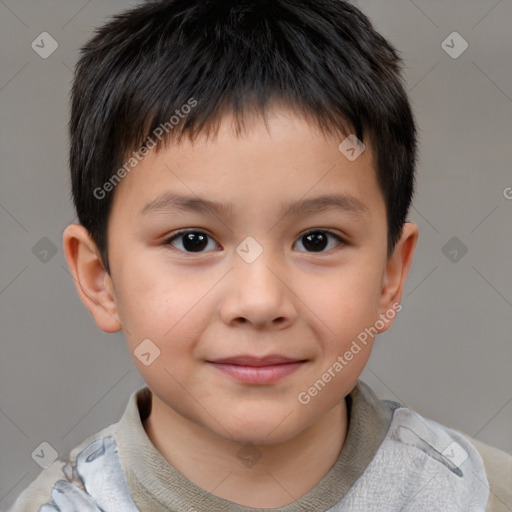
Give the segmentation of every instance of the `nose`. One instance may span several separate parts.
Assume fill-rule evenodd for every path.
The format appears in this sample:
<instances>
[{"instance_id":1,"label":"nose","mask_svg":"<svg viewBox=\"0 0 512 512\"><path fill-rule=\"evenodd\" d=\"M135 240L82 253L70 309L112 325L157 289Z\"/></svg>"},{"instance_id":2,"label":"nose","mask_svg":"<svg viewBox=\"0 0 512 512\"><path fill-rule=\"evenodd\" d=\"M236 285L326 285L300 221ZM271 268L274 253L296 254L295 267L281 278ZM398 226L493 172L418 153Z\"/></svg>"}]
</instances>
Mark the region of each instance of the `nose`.
<instances>
[{"instance_id":1,"label":"nose","mask_svg":"<svg viewBox=\"0 0 512 512\"><path fill-rule=\"evenodd\" d=\"M271 258L270 251L264 251L253 263L248 263L237 255L235 261L233 270L229 273L223 301L221 307L221 318L226 325L239 326L246 324L256 329L284 329L293 323L297 316L296 306L297 298L290 286L283 264L279 265L275 258Z\"/></svg>"}]
</instances>

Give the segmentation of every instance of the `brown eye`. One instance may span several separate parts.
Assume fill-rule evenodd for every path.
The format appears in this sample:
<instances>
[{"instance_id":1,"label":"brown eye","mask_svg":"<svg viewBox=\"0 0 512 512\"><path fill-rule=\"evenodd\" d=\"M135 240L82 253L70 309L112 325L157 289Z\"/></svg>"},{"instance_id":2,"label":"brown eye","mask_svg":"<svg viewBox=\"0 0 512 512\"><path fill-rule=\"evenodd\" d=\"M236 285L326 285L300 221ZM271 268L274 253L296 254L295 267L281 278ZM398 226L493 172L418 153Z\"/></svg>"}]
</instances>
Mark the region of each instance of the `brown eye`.
<instances>
[{"instance_id":1,"label":"brown eye","mask_svg":"<svg viewBox=\"0 0 512 512\"><path fill-rule=\"evenodd\" d=\"M198 231L189 231L183 232L183 231L174 235L165 242L169 244L181 251L194 253L209 252L204 250L209 244L210 236L204 232Z\"/></svg>"},{"instance_id":2,"label":"brown eye","mask_svg":"<svg viewBox=\"0 0 512 512\"><path fill-rule=\"evenodd\" d=\"M329 247L329 251L331 249L333 244L329 244L329 238L334 239L337 243L334 244L334 248L344 242L341 237L333 233L327 231L317 230L304 234L299 240L301 241L307 252L325 252L326 247Z\"/></svg>"}]
</instances>

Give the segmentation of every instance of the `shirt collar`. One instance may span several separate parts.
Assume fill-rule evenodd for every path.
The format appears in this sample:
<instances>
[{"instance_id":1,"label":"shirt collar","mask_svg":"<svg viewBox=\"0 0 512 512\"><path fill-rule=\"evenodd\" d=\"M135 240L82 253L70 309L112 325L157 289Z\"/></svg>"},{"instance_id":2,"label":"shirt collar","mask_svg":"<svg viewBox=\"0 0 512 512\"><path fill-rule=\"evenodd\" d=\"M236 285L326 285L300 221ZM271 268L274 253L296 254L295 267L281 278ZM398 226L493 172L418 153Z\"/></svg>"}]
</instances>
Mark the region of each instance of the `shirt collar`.
<instances>
[{"instance_id":1,"label":"shirt collar","mask_svg":"<svg viewBox=\"0 0 512 512\"><path fill-rule=\"evenodd\" d=\"M150 510L157 512L192 510L208 510L212 512L253 512L258 509L241 505L216 496L197 486L171 465L155 447L147 436L142 422L147 418L151 410L151 390L146 386L132 393L124 413L116 428L116 439L120 460L134 501L141 510ZM282 507L269 509L275 512L301 512L305 510L326 510L332 507L342 499L371 462L387 433L393 415L393 411L399 404L378 399L370 388L360 380L346 399L349 416L349 423L345 443L335 464L316 486L294 502Z\"/></svg>"}]
</instances>

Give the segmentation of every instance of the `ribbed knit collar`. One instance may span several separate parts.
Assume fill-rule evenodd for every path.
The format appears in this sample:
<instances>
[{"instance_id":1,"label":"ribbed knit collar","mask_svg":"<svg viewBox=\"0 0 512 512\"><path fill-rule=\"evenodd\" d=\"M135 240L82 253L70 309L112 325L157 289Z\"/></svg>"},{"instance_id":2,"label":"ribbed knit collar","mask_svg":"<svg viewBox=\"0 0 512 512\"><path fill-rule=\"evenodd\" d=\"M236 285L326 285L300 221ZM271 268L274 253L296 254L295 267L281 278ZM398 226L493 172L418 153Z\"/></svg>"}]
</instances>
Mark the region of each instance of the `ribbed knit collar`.
<instances>
[{"instance_id":1,"label":"ribbed knit collar","mask_svg":"<svg viewBox=\"0 0 512 512\"><path fill-rule=\"evenodd\" d=\"M205 511L212 512L250 512L265 510L276 512L284 512L325 511L341 501L372 460L387 433L392 417L394 408L399 404L379 400L367 385L360 380L350 394L345 398L349 415L349 423L345 442L338 458L333 466L317 485L294 502L279 508L263 509L244 506L216 496L196 485L170 464L154 446L144 430L143 421L149 416L151 408L151 390L146 386L132 393L125 411L116 428L116 439L120 460L128 482L133 499L142 512L195 512Z\"/></svg>"}]
</instances>

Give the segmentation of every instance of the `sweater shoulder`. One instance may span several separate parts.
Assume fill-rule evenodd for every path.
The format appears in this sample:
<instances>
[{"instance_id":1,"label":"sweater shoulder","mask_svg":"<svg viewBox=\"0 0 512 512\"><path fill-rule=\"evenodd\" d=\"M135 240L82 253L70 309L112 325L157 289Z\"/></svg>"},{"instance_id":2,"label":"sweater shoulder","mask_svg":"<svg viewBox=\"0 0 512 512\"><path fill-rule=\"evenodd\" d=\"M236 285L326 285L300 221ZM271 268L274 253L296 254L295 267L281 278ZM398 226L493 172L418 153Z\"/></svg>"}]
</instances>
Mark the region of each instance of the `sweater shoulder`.
<instances>
[{"instance_id":1,"label":"sweater shoulder","mask_svg":"<svg viewBox=\"0 0 512 512\"><path fill-rule=\"evenodd\" d=\"M70 451L68 455L64 457L59 457L50 465L41 471L37 477L20 493L15 501L6 512L34 512L45 511L45 506L48 511L52 510L51 506L52 500L52 492L58 482L67 482L78 487L83 487L76 469L76 462L77 456L93 443L110 436L112 439L115 434L117 424L113 424L106 427L100 431L88 437Z\"/></svg>"},{"instance_id":2,"label":"sweater shoulder","mask_svg":"<svg viewBox=\"0 0 512 512\"><path fill-rule=\"evenodd\" d=\"M489 501L487 505L486 512L507 512L512 510L512 455L495 447L491 446L476 439L470 438L472 443L478 451L483 461L490 486L490 494Z\"/></svg>"},{"instance_id":3,"label":"sweater shoulder","mask_svg":"<svg viewBox=\"0 0 512 512\"><path fill-rule=\"evenodd\" d=\"M420 415L407 407L399 406L393 411L393 417L385 438L375 456L363 474L334 511L363 509L368 512L377 512L383 510L414 512L421 510L452 512L483 512L489 499L489 486L482 458L477 450L463 434Z\"/></svg>"}]
</instances>

